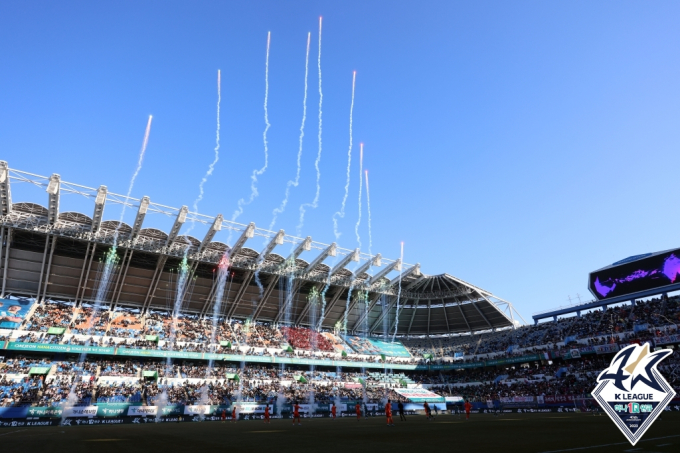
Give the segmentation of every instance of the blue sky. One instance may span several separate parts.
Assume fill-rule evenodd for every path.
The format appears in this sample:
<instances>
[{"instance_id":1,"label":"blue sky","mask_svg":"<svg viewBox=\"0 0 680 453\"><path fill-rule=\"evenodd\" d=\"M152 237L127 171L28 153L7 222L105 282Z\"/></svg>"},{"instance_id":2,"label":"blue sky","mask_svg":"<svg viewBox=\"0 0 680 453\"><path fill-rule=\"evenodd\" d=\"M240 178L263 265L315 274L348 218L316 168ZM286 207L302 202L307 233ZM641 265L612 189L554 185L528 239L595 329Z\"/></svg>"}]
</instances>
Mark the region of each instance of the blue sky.
<instances>
[{"instance_id":1,"label":"blue sky","mask_svg":"<svg viewBox=\"0 0 680 453\"><path fill-rule=\"evenodd\" d=\"M250 196L250 174L264 164L264 68L267 31L272 33L269 80L269 166L258 182L259 195L237 220L266 228L283 197L287 180L294 178L302 109L306 36L312 32L308 106L300 182L275 227L294 233L301 205L314 199L318 124L317 17L324 17L322 52L323 90L323 137L320 204L308 213L302 233L326 244L334 240L332 217L343 198L347 160L352 72L357 71L351 180L346 216L340 223L340 246L357 247L354 229L358 214L358 143L365 143L364 165L370 174L373 251L395 259L404 240L406 262L420 262L426 274L451 273L511 301L527 320L534 311L567 303L567 296L589 298L586 273L630 255L677 247L680 213L673 207L680 135L680 6L675 2L598 2L314 1L172 2L168 1L62 2L12 2L0 4L0 158L18 169L44 175L59 173L64 180L125 194L136 163L148 115L154 116L146 157L132 194L171 206L191 205L198 194L198 185L214 155L216 112L216 71L222 70L221 155L198 211L231 217L239 199ZM13 201L42 201L46 194L13 186ZM72 196L62 199L62 210L89 210L84 201ZM160 216L148 219L147 225L168 229L173 220ZM360 233L364 252L368 247L365 200ZM192 234L201 237L205 230L197 226ZM120 215L111 210L104 217L115 219Z\"/></svg>"}]
</instances>

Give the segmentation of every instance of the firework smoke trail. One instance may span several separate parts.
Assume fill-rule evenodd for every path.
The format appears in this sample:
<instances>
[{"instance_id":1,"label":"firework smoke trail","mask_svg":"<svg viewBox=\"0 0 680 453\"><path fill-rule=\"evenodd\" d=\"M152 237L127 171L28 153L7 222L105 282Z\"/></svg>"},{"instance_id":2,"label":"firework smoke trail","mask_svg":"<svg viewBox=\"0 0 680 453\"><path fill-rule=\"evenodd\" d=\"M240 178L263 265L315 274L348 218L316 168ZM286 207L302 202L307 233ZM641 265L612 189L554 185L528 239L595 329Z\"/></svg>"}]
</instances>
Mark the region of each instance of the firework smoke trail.
<instances>
[{"instance_id":1,"label":"firework smoke trail","mask_svg":"<svg viewBox=\"0 0 680 453\"><path fill-rule=\"evenodd\" d=\"M362 212L362 196L363 180L362 176L363 170L363 142L360 145L360 157L359 180L360 183L359 188L358 203L359 213L357 222L355 226L355 232L358 244L361 249L361 240L359 231L359 227L361 222Z\"/></svg>"},{"instance_id":2,"label":"firework smoke trail","mask_svg":"<svg viewBox=\"0 0 680 453\"><path fill-rule=\"evenodd\" d=\"M216 337L218 317L221 313L221 308L226 287L226 281L229 275L230 264L228 252L225 252L222 257L218 265L217 290L213 305L213 315L210 345L216 344ZM213 368L213 360L210 359L206 378L207 376L208 379Z\"/></svg>"},{"instance_id":3,"label":"firework smoke trail","mask_svg":"<svg viewBox=\"0 0 680 453\"><path fill-rule=\"evenodd\" d=\"M284 212L288 202L291 187L298 187L301 170L301 160L303 148L304 130L306 121L307 109L308 80L309 66L309 57L311 37L311 33L308 33L307 41L305 67L304 91L303 104L303 113L299 139L299 147L297 157L297 168L296 175L294 180L289 180L286 187L285 196L280 206L273 211L273 218L268 229L272 230L279 214Z\"/></svg>"},{"instance_id":4,"label":"firework smoke trail","mask_svg":"<svg viewBox=\"0 0 680 453\"><path fill-rule=\"evenodd\" d=\"M393 334L392 339L393 343L397 333L400 308L400 300L402 288L402 273L400 270L399 278L398 291L396 307L395 318L395 325ZM405 243L401 242L401 252L400 259L403 267L404 244Z\"/></svg>"},{"instance_id":5,"label":"firework smoke trail","mask_svg":"<svg viewBox=\"0 0 680 453\"><path fill-rule=\"evenodd\" d=\"M349 192L351 161L353 142L353 113L355 94L356 71L353 72L352 90L349 120L349 136L348 159L346 178L345 190L341 205L341 209L333 214L333 227L336 240L339 240L341 234L338 229L338 218L344 218L345 214L345 207ZM326 306L325 295L330 286L330 276L329 276L323 289L321 294L322 304L320 321L317 328L320 329L325 315L325 310Z\"/></svg>"},{"instance_id":6,"label":"firework smoke trail","mask_svg":"<svg viewBox=\"0 0 680 453\"><path fill-rule=\"evenodd\" d=\"M248 205L259 195L257 187L258 177L265 173L268 167L268 142L267 135L270 125L268 115L268 104L269 82L268 76L269 72L269 61L271 37L271 32L268 32L266 53L265 70L265 92L263 108L264 108L264 114L265 128L263 134L264 155L265 159L264 165L262 168L254 170L251 176L251 194L247 201L243 198L239 199L237 209L232 216L231 221L235 221L243 212L243 206ZM255 281L258 287L260 296L263 295L264 289L259 277L259 272L255 276ZM233 230L230 230L229 237L227 242L231 244L231 237Z\"/></svg>"},{"instance_id":7,"label":"firework smoke trail","mask_svg":"<svg viewBox=\"0 0 680 453\"><path fill-rule=\"evenodd\" d=\"M367 199L367 205L368 225L369 247L369 255L371 255L372 245L372 221L371 217L370 196L369 187L368 170L365 170L366 195Z\"/></svg>"},{"instance_id":8,"label":"firework smoke trail","mask_svg":"<svg viewBox=\"0 0 680 453\"><path fill-rule=\"evenodd\" d=\"M357 222L355 226L355 232L359 248L361 248L361 240L359 231L359 227L361 222L362 208L362 192L363 180L362 176L363 170L363 142L360 145L360 150L359 187L359 195L358 200L359 214ZM346 301L346 305L344 314L343 319L343 329L346 333L347 327L347 321L350 302L351 295L354 283L354 279L353 278L348 291L348 297Z\"/></svg>"},{"instance_id":9,"label":"firework smoke trail","mask_svg":"<svg viewBox=\"0 0 680 453\"><path fill-rule=\"evenodd\" d=\"M353 279L348 290L348 295L346 301L345 311L344 311L342 328L346 335L347 330L347 326L348 314L351 297L353 287L353 283Z\"/></svg>"},{"instance_id":10,"label":"firework smoke trail","mask_svg":"<svg viewBox=\"0 0 680 453\"><path fill-rule=\"evenodd\" d=\"M322 39L322 16L319 20L318 58L317 64L318 66L318 86L319 96L318 119L318 153L315 161L316 177L316 193L313 202L304 204L300 206L300 214L299 223L296 229L297 235L300 236L304 221L304 216L307 208L317 208L320 195L320 179L321 175L319 166L322 153L322 106L323 102L322 81L321 61Z\"/></svg>"},{"instance_id":11,"label":"firework smoke trail","mask_svg":"<svg viewBox=\"0 0 680 453\"><path fill-rule=\"evenodd\" d=\"M217 78L217 98L216 143L214 150L215 155L213 161L209 166L207 171L199 184L199 195L193 203L194 212L198 212L198 203L203 199L204 193L204 185L212 174L215 166L219 160L220 138L220 115L221 93L221 71L218 69ZM194 223L193 220L189 232L193 227Z\"/></svg>"},{"instance_id":12,"label":"firework smoke trail","mask_svg":"<svg viewBox=\"0 0 680 453\"><path fill-rule=\"evenodd\" d=\"M113 244L105 256L103 271L95 295L94 306L90 318L92 322L87 334L95 327L95 320L108 291L109 286L113 272L118 261L116 252L118 243L118 232L123 220L126 207L129 199L136 179L142 167L144 157L148 143L153 115L149 115L142 146L140 152L137 165L130 182L129 186L118 223L114 232ZM81 371L74 379L67 398L67 406L74 406L77 402L77 396L76 392L77 382L82 373ZM79 359L82 368L82 364L86 359L88 353L82 353ZM62 416L62 424L64 419Z\"/></svg>"},{"instance_id":13,"label":"firework smoke trail","mask_svg":"<svg viewBox=\"0 0 680 453\"><path fill-rule=\"evenodd\" d=\"M249 198L247 201L243 198L239 199L237 209L234 213L231 220L234 221L243 213L243 206L248 205L259 195L258 188L257 190L258 177L265 173L268 167L268 145L267 134L270 127L268 116L268 103L269 81L268 81L271 32L268 31L265 68L265 83L264 112L265 128L263 134L264 152L265 160L264 165L262 168L254 170L251 176L251 193Z\"/></svg>"},{"instance_id":14,"label":"firework smoke trail","mask_svg":"<svg viewBox=\"0 0 680 453\"><path fill-rule=\"evenodd\" d=\"M142 167L143 160L146 150L148 143L150 132L152 120L152 115L149 115L147 126L146 128L142 146L139 156L137 166L130 181L128 191L126 195L126 202L129 198L131 194L135 181ZM124 203L122 210L119 223L116 228L114 236L114 248L117 243L118 230L122 223L125 210L127 203Z\"/></svg>"},{"instance_id":15,"label":"firework smoke trail","mask_svg":"<svg viewBox=\"0 0 680 453\"><path fill-rule=\"evenodd\" d=\"M353 113L355 94L356 71L353 72L352 91L349 121L349 137L348 160L346 175L346 180L344 196L343 197L340 211L336 212L333 217L334 234L337 241L340 238L341 234L338 229L338 218L344 218L346 202L348 197L350 181L350 175L351 161L353 142Z\"/></svg>"},{"instance_id":16,"label":"firework smoke trail","mask_svg":"<svg viewBox=\"0 0 680 453\"><path fill-rule=\"evenodd\" d=\"M181 310L188 281L190 277L190 271L186 252L185 252L179 267L176 289L175 300L172 315L172 322L170 326L170 348L174 347L177 330L177 320ZM172 369L172 361L171 357L168 357L166 363L166 374L170 374Z\"/></svg>"}]
</instances>

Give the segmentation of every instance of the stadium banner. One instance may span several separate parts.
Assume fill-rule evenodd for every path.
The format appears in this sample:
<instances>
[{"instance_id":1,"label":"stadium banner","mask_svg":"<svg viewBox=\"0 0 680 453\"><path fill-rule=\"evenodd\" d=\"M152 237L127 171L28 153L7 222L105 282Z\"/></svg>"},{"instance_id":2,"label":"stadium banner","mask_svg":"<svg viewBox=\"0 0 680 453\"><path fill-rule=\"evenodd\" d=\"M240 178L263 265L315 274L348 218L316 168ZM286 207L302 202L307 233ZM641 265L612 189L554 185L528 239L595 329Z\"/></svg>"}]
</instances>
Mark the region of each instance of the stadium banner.
<instances>
[{"instance_id":1,"label":"stadium banner","mask_svg":"<svg viewBox=\"0 0 680 453\"><path fill-rule=\"evenodd\" d=\"M375 355L382 355L396 357L412 357L403 344L397 341L393 342L389 342L376 338L362 338L358 336L350 335L340 335L349 346L353 350L360 354Z\"/></svg>"},{"instance_id":2,"label":"stadium banner","mask_svg":"<svg viewBox=\"0 0 680 453\"><path fill-rule=\"evenodd\" d=\"M233 403L237 408L237 412L241 414L263 414L265 410L266 405L257 403L245 403ZM288 407L286 411L290 413L290 405L283 405ZM270 405L270 410L274 412L276 411L271 409L273 405Z\"/></svg>"},{"instance_id":3,"label":"stadium banner","mask_svg":"<svg viewBox=\"0 0 680 453\"><path fill-rule=\"evenodd\" d=\"M0 428L20 428L50 426L65 426L88 425L164 423L218 421L222 418L217 415L202 416L198 415L189 416L180 414L166 417L136 416L127 416L115 418L91 417L66 418L18 419L0 419ZM487 413L552 413L581 412L581 409L565 407L552 407L550 408L506 408L501 410L482 408L484 409L474 409L470 412L474 414ZM239 420L247 421L251 420L261 421L264 416L260 414L240 414ZM409 404L404 406L407 413L411 413L411 406L414 412L422 412L422 404ZM281 418L286 419L291 419L291 414L283 415L272 414L271 419ZM352 413L343 410L338 416L345 417L354 417L352 405ZM328 413L316 413L314 417L329 417ZM378 410L375 415L380 416L384 415L383 410ZM680 410L680 406L676 406L668 410L676 411ZM444 410L442 405L437 404L439 409ZM338 405L339 410L345 405ZM303 413L303 418L310 417ZM434 409L434 404L429 405ZM459 409L458 413L463 412Z\"/></svg>"},{"instance_id":4,"label":"stadium banner","mask_svg":"<svg viewBox=\"0 0 680 453\"><path fill-rule=\"evenodd\" d=\"M500 402L505 404L510 403L534 403L534 397L532 396L516 396L514 397L502 397L500 398Z\"/></svg>"},{"instance_id":5,"label":"stadium banner","mask_svg":"<svg viewBox=\"0 0 680 453\"><path fill-rule=\"evenodd\" d=\"M62 413L62 417L68 418L81 417L92 417L97 416L98 408L97 406L80 406L78 407L70 407L64 408Z\"/></svg>"},{"instance_id":6,"label":"stadium banner","mask_svg":"<svg viewBox=\"0 0 680 453\"><path fill-rule=\"evenodd\" d=\"M26 416L27 417L55 418L61 418L63 411L63 407L29 407Z\"/></svg>"},{"instance_id":7,"label":"stadium banner","mask_svg":"<svg viewBox=\"0 0 680 453\"><path fill-rule=\"evenodd\" d=\"M422 365L391 363L360 362L344 360L314 359L260 356L252 356L225 354L139 349L90 346L59 344L52 344L17 342L9 342L5 349L9 350L63 353L78 353L146 357L187 359L231 361L238 362L243 361L261 363L275 363L309 365L353 367L360 367L380 369L386 368L396 370L428 370L427 365ZM472 367L483 366L483 363L472 366Z\"/></svg>"},{"instance_id":8,"label":"stadium banner","mask_svg":"<svg viewBox=\"0 0 680 453\"><path fill-rule=\"evenodd\" d=\"M483 367L485 362L470 362L466 363L444 364L437 364L428 366L430 370L440 370L459 369L463 369Z\"/></svg>"},{"instance_id":9,"label":"stadium banner","mask_svg":"<svg viewBox=\"0 0 680 453\"><path fill-rule=\"evenodd\" d=\"M335 351L340 353L344 352L346 354L350 354L354 352L339 338L330 332L323 332L322 335L332 344Z\"/></svg>"},{"instance_id":10,"label":"stadium banner","mask_svg":"<svg viewBox=\"0 0 680 453\"><path fill-rule=\"evenodd\" d=\"M614 353L619 351L619 347L618 344L609 344L605 345L598 345L594 346L595 353L598 354L605 354Z\"/></svg>"},{"instance_id":11,"label":"stadium banner","mask_svg":"<svg viewBox=\"0 0 680 453\"><path fill-rule=\"evenodd\" d=\"M26 418L28 413L29 407L23 406L25 407L0 407L0 418Z\"/></svg>"},{"instance_id":12,"label":"stadium banner","mask_svg":"<svg viewBox=\"0 0 680 453\"><path fill-rule=\"evenodd\" d=\"M171 404L166 406L157 406L161 416L167 417L168 416L176 416L183 415L184 410L184 406L182 405Z\"/></svg>"},{"instance_id":13,"label":"stadium banner","mask_svg":"<svg viewBox=\"0 0 680 453\"><path fill-rule=\"evenodd\" d=\"M192 359L203 359L203 353L194 352L176 351L155 350L123 348L119 347L116 352L116 355L127 356L153 357L158 358L169 358Z\"/></svg>"},{"instance_id":14,"label":"stadium banner","mask_svg":"<svg viewBox=\"0 0 680 453\"><path fill-rule=\"evenodd\" d=\"M209 405L185 405L184 408L184 415L207 415L211 414L213 410L213 406Z\"/></svg>"},{"instance_id":15,"label":"stadium banner","mask_svg":"<svg viewBox=\"0 0 680 453\"><path fill-rule=\"evenodd\" d=\"M97 410L97 416L102 417L118 417L126 415L126 412L129 412L129 408L131 407L131 404L139 405L141 403L97 403L98 412Z\"/></svg>"},{"instance_id":16,"label":"stadium banner","mask_svg":"<svg viewBox=\"0 0 680 453\"><path fill-rule=\"evenodd\" d=\"M394 391L400 395L408 399L412 402L438 402L445 403L445 398L430 391L426 389L413 388L411 389L395 388Z\"/></svg>"},{"instance_id":17,"label":"stadium banner","mask_svg":"<svg viewBox=\"0 0 680 453\"><path fill-rule=\"evenodd\" d=\"M17 300L5 299L0 299L0 328L5 329L15 329L19 327L30 311L34 303L34 300L24 299Z\"/></svg>"},{"instance_id":18,"label":"stadium banner","mask_svg":"<svg viewBox=\"0 0 680 453\"><path fill-rule=\"evenodd\" d=\"M461 363L439 364L427 366L424 368L432 370L446 370L457 369L476 368L488 366L522 363L534 361L539 361L544 359L543 354L532 354L528 355L514 357L498 359L493 359L485 361ZM395 368L391 363L388 368ZM422 369L420 366L419 367L415 367L415 369Z\"/></svg>"},{"instance_id":19,"label":"stadium banner","mask_svg":"<svg viewBox=\"0 0 680 453\"><path fill-rule=\"evenodd\" d=\"M666 335L668 336L664 336L655 338L655 341L656 345L664 345L671 344L680 343L680 335Z\"/></svg>"},{"instance_id":20,"label":"stadium banner","mask_svg":"<svg viewBox=\"0 0 680 453\"><path fill-rule=\"evenodd\" d=\"M566 403L573 404L574 400L574 395L545 395L544 398L545 404L561 404Z\"/></svg>"},{"instance_id":21,"label":"stadium banner","mask_svg":"<svg viewBox=\"0 0 680 453\"><path fill-rule=\"evenodd\" d=\"M27 351L53 352L62 353L82 353L103 354L114 355L114 347L85 346L81 345L55 344L32 343L20 342L10 342L6 349L10 350Z\"/></svg>"},{"instance_id":22,"label":"stadium banner","mask_svg":"<svg viewBox=\"0 0 680 453\"><path fill-rule=\"evenodd\" d=\"M579 346L578 350L579 350L581 355L592 354L596 353L595 352L595 350L593 346L587 345L589 346Z\"/></svg>"},{"instance_id":23,"label":"stadium banner","mask_svg":"<svg viewBox=\"0 0 680 453\"><path fill-rule=\"evenodd\" d=\"M494 359L485 361L483 366L490 366L521 363L532 361L539 361L543 359L542 355L536 354L527 355L500 359Z\"/></svg>"},{"instance_id":24,"label":"stadium banner","mask_svg":"<svg viewBox=\"0 0 680 453\"><path fill-rule=\"evenodd\" d=\"M127 412L127 416L140 416L144 417L147 416L151 416L155 417L158 413L158 406L129 406Z\"/></svg>"}]
</instances>

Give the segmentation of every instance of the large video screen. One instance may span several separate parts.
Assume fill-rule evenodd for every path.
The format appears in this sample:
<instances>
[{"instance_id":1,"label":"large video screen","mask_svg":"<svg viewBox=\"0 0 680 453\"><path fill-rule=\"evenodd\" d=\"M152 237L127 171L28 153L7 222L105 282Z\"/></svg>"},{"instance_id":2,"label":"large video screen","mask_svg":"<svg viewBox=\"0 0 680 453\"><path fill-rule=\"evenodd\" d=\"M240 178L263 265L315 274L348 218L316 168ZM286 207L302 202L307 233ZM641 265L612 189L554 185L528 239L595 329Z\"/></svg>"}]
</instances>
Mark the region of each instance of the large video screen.
<instances>
[{"instance_id":1,"label":"large video screen","mask_svg":"<svg viewBox=\"0 0 680 453\"><path fill-rule=\"evenodd\" d=\"M671 251L600 271L591 272L589 282L590 290L599 300L616 297L637 292L669 285L680 281L680 249Z\"/></svg>"}]
</instances>

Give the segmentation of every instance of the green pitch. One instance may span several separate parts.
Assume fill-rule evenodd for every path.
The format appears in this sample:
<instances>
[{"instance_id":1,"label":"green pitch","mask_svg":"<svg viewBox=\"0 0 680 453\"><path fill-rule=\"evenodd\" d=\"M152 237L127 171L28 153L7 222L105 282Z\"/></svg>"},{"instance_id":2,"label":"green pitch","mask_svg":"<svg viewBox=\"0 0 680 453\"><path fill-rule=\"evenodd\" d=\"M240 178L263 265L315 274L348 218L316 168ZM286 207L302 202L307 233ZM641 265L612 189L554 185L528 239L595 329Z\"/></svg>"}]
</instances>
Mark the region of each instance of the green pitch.
<instances>
[{"instance_id":1,"label":"green pitch","mask_svg":"<svg viewBox=\"0 0 680 453\"><path fill-rule=\"evenodd\" d=\"M429 423L424 416L409 416L406 422L400 422L395 415L395 427L386 427L384 417L371 418L358 422L353 418L325 419L304 419L301 426L293 426L290 420L273 420L269 426L260 421L242 421L233 424L220 422L56 427L6 428L0 431L1 452L136 453L196 452L201 453L223 452L236 453L263 452L411 452L415 453L444 452L528 452L558 452L599 453L631 451L633 447L629 444L608 417L577 413L511 414L499 416L473 414L470 421L455 415L441 415ZM680 452L680 413L664 413L636 446L636 452Z\"/></svg>"}]
</instances>

